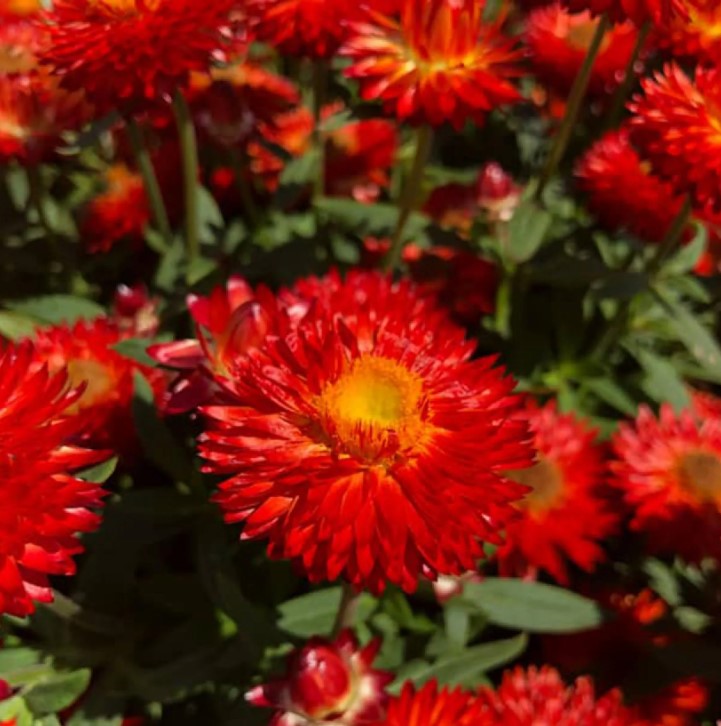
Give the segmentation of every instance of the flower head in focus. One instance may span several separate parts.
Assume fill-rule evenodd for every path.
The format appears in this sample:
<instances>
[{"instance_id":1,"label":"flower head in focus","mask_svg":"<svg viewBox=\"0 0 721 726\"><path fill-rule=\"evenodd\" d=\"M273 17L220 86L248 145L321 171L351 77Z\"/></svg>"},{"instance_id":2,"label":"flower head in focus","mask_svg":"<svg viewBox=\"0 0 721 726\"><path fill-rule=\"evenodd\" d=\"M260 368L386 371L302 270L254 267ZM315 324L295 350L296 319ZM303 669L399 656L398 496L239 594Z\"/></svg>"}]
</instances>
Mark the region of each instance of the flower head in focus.
<instances>
[{"instance_id":1,"label":"flower head in focus","mask_svg":"<svg viewBox=\"0 0 721 726\"><path fill-rule=\"evenodd\" d=\"M246 694L246 699L254 705L274 708L277 712L271 722L272 726L299 726L338 721L349 726L372 723L382 716L387 698L385 688L393 678L392 674L374 669L372 665L380 647L380 640L375 640L361 648L351 631L345 629L332 641L319 637L313 638L289 655L285 676L254 688Z\"/></svg>"},{"instance_id":2,"label":"flower head in focus","mask_svg":"<svg viewBox=\"0 0 721 726\"><path fill-rule=\"evenodd\" d=\"M370 13L368 22L354 24L354 33L341 51L353 61L345 75L359 81L363 99L382 101L387 111L402 120L439 126L447 121L459 130L468 119L480 125L489 113L498 107L519 101L521 96L509 80L521 74L517 62L521 59L513 40L503 35L498 22L488 23L483 20L484 2L477 0L404 0L400 20L376 13Z\"/></svg>"},{"instance_id":3,"label":"flower head in focus","mask_svg":"<svg viewBox=\"0 0 721 726\"><path fill-rule=\"evenodd\" d=\"M605 471L603 452L596 441L596 432L572 415L558 413L555 402L551 401L542 407L529 404L527 414L539 460L529 469L511 473L511 477L530 487L530 492L519 504L524 516L509 524L504 543L496 552L502 572L513 574L534 573L538 570L546 571L558 582L568 584L567 562L591 572L605 557L600 544L613 530L617 519L599 494Z\"/></svg>"},{"instance_id":4,"label":"flower head in focus","mask_svg":"<svg viewBox=\"0 0 721 726\"><path fill-rule=\"evenodd\" d=\"M263 345L242 358L221 383L231 401L204 409L208 427L199 444L208 471L227 476L216 498L229 522L244 522L243 539L269 538L269 555L289 559L314 582L345 577L352 585L380 593L389 581L412 592L420 575L460 574L474 568L483 554L483 541L500 541L499 532L514 512L511 502L521 497L524 488L509 481L502 473L529 465L532 456L525 423L512 419L520 400L512 394L513 382L489 358L470 361L474 346L452 322L405 282L395 283L376 273L350 273L344 282L335 275L298 284L295 295L308 310L285 334L268 337Z\"/></svg>"},{"instance_id":5,"label":"flower head in focus","mask_svg":"<svg viewBox=\"0 0 721 726\"><path fill-rule=\"evenodd\" d=\"M7 613L21 617L34 612L33 601L52 602L53 596L47 575L72 575L75 569L72 557L83 549L75 534L93 530L99 523L99 516L90 510L101 505L102 491L98 485L83 481L72 473L107 459L107 453L90 451L71 444L80 432L81 424L71 413L83 389L69 389L67 372L61 369L53 376L46 366L35 366L36 353L28 342L15 346L8 346L0 354L0 614Z\"/></svg>"},{"instance_id":6,"label":"flower head in focus","mask_svg":"<svg viewBox=\"0 0 721 726\"><path fill-rule=\"evenodd\" d=\"M50 42L40 57L61 80L62 85L69 90L82 90L101 115L115 109L123 113L137 113L151 108L160 102L168 102L177 89L187 86L191 71L206 71L215 56L223 57L223 33L228 27L229 14L233 4L230 0L199 2L195 0L56 0L46 17Z\"/></svg>"},{"instance_id":7,"label":"flower head in focus","mask_svg":"<svg viewBox=\"0 0 721 726\"><path fill-rule=\"evenodd\" d=\"M387 713L384 719L373 722L372 726L485 726L485 721L480 718L478 702L474 693L460 689L440 688L435 680L431 680L418 689L410 683L405 684L400 694L390 701Z\"/></svg>"},{"instance_id":8,"label":"flower head in focus","mask_svg":"<svg viewBox=\"0 0 721 726\"><path fill-rule=\"evenodd\" d=\"M696 562L707 556L721 556L721 419L716 417L701 417L692 409L676 414L669 405L663 405L658 418L646 407L642 407L634 423L622 423L612 442L616 459L611 465L615 474L615 482L632 513L631 528L646 535L650 551L677 554L689 561Z\"/></svg>"},{"instance_id":9,"label":"flower head in focus","mask_svg":"<svg viewBox=\"0 0 721 726\"><path fill-rule=\"evenodd\" d=\"M638 149L641 157L649 162L654 173L669 182L679 195L689 195L694 207L707 213L721 213L721 187L718 183L721 165L721 70L714 67L698 67L693 82L676 63L669 63L652 78L645 79L642 84L643 93L635 96L629 107L634 115L630 118L631 140Z\"/></svg>"}]
</instances>

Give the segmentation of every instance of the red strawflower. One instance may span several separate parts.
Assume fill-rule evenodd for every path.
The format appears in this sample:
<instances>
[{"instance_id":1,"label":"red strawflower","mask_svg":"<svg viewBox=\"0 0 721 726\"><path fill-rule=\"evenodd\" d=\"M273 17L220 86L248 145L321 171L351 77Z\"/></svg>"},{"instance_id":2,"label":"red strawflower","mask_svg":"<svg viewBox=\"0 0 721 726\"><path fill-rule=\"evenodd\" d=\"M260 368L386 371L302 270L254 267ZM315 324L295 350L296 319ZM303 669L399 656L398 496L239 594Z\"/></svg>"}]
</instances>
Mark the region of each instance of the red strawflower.
<instances>
[{"instance_id":1,"label":"red strawflower","mask_svg":"<svg viewBox=\"0 0 721 726\"><path fill-rule=\"evenodd\" d=\"M350 122L326 134L325 172L326 194L333 196L347 196L363 202L372 202L377 200L383 190L390 184L389 171L395 160L398 141L398 132L396 126L389 121L380 119L369 119Z\"/></svg>"},{"instance_id":2,"label":"red strawflower","mask_svg":"<svg viewBox=\"0 0 721 726\"><path fill-rule=\"evenodd\" d=\"M693 389L689 389L689 394L691 401L691 407L695 414L701 419L708 418L721 418L721 398L718 397L708 392Z\"/></svg>"},{"instance_id":3,"label":"red strawflower","mask_svg":"<svg viewBox=\"0 0 721 726\"><path fill-rule=\"evenodd\" d=\"M0 0L0 18L7 22L30 17L38 13L42 10L42 4L40 0Z\"/></svg>"},{"instance_id":4,"label":"red strawflower","mask_svg":"<svg viewBox=\"0 0 721 726\"><path fill-rule=\"evenodd\" d=\"M23 164L34 165L47 160L62 143L61 134L67 130L78 130L86 118L88 111L81 94L64 92L48 75L39 73L30 75L0 74L0 163L6 164L14 160Z\"/></svg>"},{"instance_id":5,"label":"red strawflower","mask_svg":"<svg viewBox=\"0 0 721 726\"><path fill-rule=\"evenodd\" d=\"M266 125L272 128L277 117L299 104L300 97L296 86L286 78L277 75L254 63L246 62L223 68L212 68L209 73L191 75L190 101L197 127L214 143L222 147L231 147L248 141L259 126Z\"/></svg>"},{"instance_id":6,"label":"red strawflower","mask_svg":"<svg viewBox=\"0 0 721 726\"><path fill-rule=\"evenodd\" d=\"M435 680L431 680L418 689L409 682L404 685L400 695L391 700L385 718L373 723L372 726L485 726L485 721L480 719L478 703L474 693L457 689L452 690L446 687L439 689Z\"/></svg>"},{"instance_id":7,"label":"red strawflower","mask_svg":"<svg viewBox=\"0 0 721 726\"><path fill-rule=\"evenodd\" d=\"M165 376L161 371L140 364L114 351L113 346L131 336L121 332L116 323L108 318L98 318L91 321L79 321L73 325L60 325L37 330L34 336L36 363L46 365L53 371L66 369L72 385L84 385L83 391L69 410L83 425L82 440L127 455L134 451L136 444L131 406L133 394L133 378L136 371L145 375L159 398L165 387Z\"/></svg>"},{"instance_id":8,"label":"red strawflower","mask_svg":"<svg viewBox=\"0 0 721 726\"><path fill-rule=\"evenodd\" d=\"M679 194L690 194L694 207L708 213L721 211L721 187L718 183L721 166L721 72L715 68L698 68L693 83L676 63L669 63L652 78L645 79L642 84L643 94L637 95L629 106L634 114L631 119L631 139L643 158L649 161L655 173L670 182Z\"/></svg>"},{"instance_id":9,"label":"red strawflower","mask_svg":"<svg viewBox=\"0 0 721 726\"><path fill-rule=\"evenodd\" d=\"M709 690L698 678L687 678L676 682L658 692L646 697L637 704L638 711L649 726L697 726L700 716L706 708L709 702Z\"/></svg>"},{"instance_id":10,"label":"red strawflower","mask_svg":"<svg viewBox=\"0 0 721 726\"><path fill-rule=\"evenodd\" d=\"M0 679L0 701L6 700L13 694L13 690L11 686L4 680Z\"/></svg>"},{"instance_id":11,"label":"red strawflower","mask_svg":"<svg viewBox=\"0 0 721 726\"><path fill-rule=\"evenodd\" d=\"M624 228L641 239L650 242L661 242L681 208L683 201L674 191L670 184L661 180L650 172L649 164L644 162L630 143L627 128L607 133L588 150L580 160L576 168L576 176L582 189L587 195L588 206L605 228L614 231Z\"/></svg>"},{"instance_id":12,"label":"red strawflower","mask_svg":"<svg viewBox=\"0 0 721 726\"><path fill-rule=\"evenodd\" d=\"M27 20L17 20L13 21L3 21L0 25L0 74L27 74L37 69L37 54L43 43L45 35L37 25Z\"/></svg>"},{"instance_id":13,"label":"red strawflower","mask_svg":"<svg viewBox=\"0 0 721 726\"><path fill-rule=\"evenodd\" d=\"M192 294L187 296L186 303L196 328L196 338L154 345L147 352L160 363L182 372L171 387L169 398L164 404L164 412L174 414L186 412L211 401L219 389L213 382L213 376L224 376L235 360L263 342L270 328L276 308L276 302L269 290L260 286L256 292L242 277L232 276L225 286L216 286L208 297Z\"/></svg>"},{"instance_id":14,"label":"red strawflower","mask_svg":"<svg viewBox=\"0 0 721 726\"><path fill-rule=\"evenodd\" d=\"M92 199L84 211L80 232L88 251L92 253L107 252L121 240L126 239L136 242L141 241L146 227L150 221L151 215L142 177L123 163L116 163L104 171L104 179L106 188L102 193Z\"/></svg>"},{"instance_id":15,"label":"red strawflower","mask_svg":"<svg viewBox=\"0 0 721 726\"><path fill-rule=\"evenodd\" d=\"M484 2L477 0L404 0L400 21L377 13L371 13L372 22L354 24L354 33L341 52L354 62L345 72L348 77L358 79L365 100L381 100L387 112L397 115L399 119L439 126L447 120L458 130L470 119L480 126L490 111L521 99L519 93L509 80L519 75L520 52L515 49L515 41L502 35L499 21L490 24L483 20Z\"/></svg>"},{"instance_id":16,"label":"red strawflower","mask_svg":"<svg viewBox=\"0 0 721 726\"><path fill-rule=\"evenodd\" d=\"M501 683L495 691L486 687L481 688L478 695L482 705L479 717L473 724L480 726L640 726L634 713L623 705L620 691L613 690L600 697L596 695L592 678L580 677L571 685L565 684L557 671L549 666L538 668L532 666L525 670L519 667L505 673Z\"/></svg>"},{"instance_id":17,"label":"red strawflower","mask_svg":"<svg viewBox=\"0 0 721 726\"><path fill-rule=\"evenodd\" d=\"M77 479L72 473L97 463L108 456L102 452L92 452L69 443L79 434L80 422L70 414L82 393L79 389L69 389L66 370L51 376L47 368L33 365L36 354L29 342L9 347L0 354L0 614L7 613L21 617L34 612L33 601L50 602L54 599L47 575L72 575L75 570L72 556L83 551L75 533L91 531L99 524L99 517L89 510L101 504L102 492L100 486Z\"/></svg>"},{"instance_id":18,"label":"red strawflower","mask_svg":"<svg viewBox=\"0 0 721 726\"><path fill-rule=\"evenodd\" d=\"M663 405L658 419L645 405L641 408L635 423L622 423L612 443L617 459L612 465L618 486L632 512L631 529L646 534L650 551L676 553L690 561L698 561L707 556L721 556L721 418L699 418L692 409L676 414L669 405Z\"/></svg>"},{"instance_id":19,"label":"red strawflower","mask_svg":"<svg viewBox=\"0 0 721 726\"><path fill-rule=\"evenodd\" d=\"M614 529L616 518L599 494L605 473L603 452L596 440L597 432L571 414L560 414L554 401L542 407L530 404L526 413L538 453L537 463L529 469L511 473L512 478L530 487L530 492L519 504L524 516L508 525L505 542L497 551L501 571L506 574L536 575L538 569L547 572L559 583L568 584L567 562L590 572L606 557L600 544Z\"/></svg>"},{"instance_id":20,"label":"red strawflower","mask_svg":"<svg viewBox=\"0 0 721 726\"><path fill-rule=\"evenodd\" d=\"M317 636L289 655L285 676L254 688L246 694L246 699L254 705L274 708L278 711L271 721L271 726L299 726L321 722L338 722L348 726L373 722L382 716L387 699L384 687L394 679L392 674L373 669L372 664L382 643L376 639L361 648L351 631L345 629L333 642Z\"/></svg>"},{"instance_id":21,"label":"red strawflower","mask_svg":"<svg viewBox=\"0 0 721 726\"><path fill-rule=\"evenodd\" d=\"M656 24L667 21L676 15L685 16L684 0L563 0L572 12L590 11L594 15L606 14L614 22L623 22L629 19L639 26L649 21Z\"/></svg>"},{"instance_id":22,"label":"red strawflower","mask_svg":"<svg viewBox=\"0 0 721 726\"><path fill-rule=\"evenodd\" d=\"M681 0L687 13L687 17L674 16L666 20L656 29L655 40L662 46L668 48L676 55L704 62L715 63L721 60L721 7L716 0Z\"/></svg>"},{"instance_id":23,"label":"red strawflower","mask_svg":"<svg viewBox=\"0 0 721 726\"><path fill-rule=\"evenodd\" d=\"M564 96L568 94L585 59L599 20L587 12L572 14L563 9L559 1L529 13L527 20L525 38L530 51L535 76L554 92ZM592 96L601 97L610 93L622 82L636 43L638 30L631 22L625 22L612 27L605 35L594 63L589 83L589 92Z\"/></svg>"},{"instance_id":24,"label":"red strawflower","mask_svg":"<svg viewBox=\"0 0 721 726\"><path fill-rule=\"evenodd\" d=\"M253 31L258 39L266 42L273 46L283 55L308 57L316 59L328 59L335 55L339 48L348 36L348 24L351 19L356 19L361 16L360 4L354 0L248 0L248 11Z\"/></svg>"},{"instance_id":25,"label":"red strawflower","mask_svg":"<svg viewBox=\"0 0 721 726\"><path fill-rule=\"evenodd\" d=\"M62 85L71 90L82 90L101 114L116 109L123 113L137 113L161 101L168 102L176 89L187 86L190 71L206 71L214 57L223 57L222 33L229 28L228 16L233 4L231 0L214 0L207 2L192 0L56 0L47 16L50 43L41 57L61 79Z\"/></svg>"},{"instance_id":26,"label":"red strawflower","mask_svg":"<svg viewBox=\"0 0 721 726\"><path fill-rule=\"evenodd\" d=\"M133 286L122 284L117 287L114 296L111 318L118 327L122 336L135 337L151 337L156 334L159 326L159 320L157 311L158 299L149 297L147 287L140 283Z\"/></svg>"},{"instance_id":27,"label":"red strawflower","mask_svg":"<svg viewBox=\"0 0 721 726\"><path fill-rule=\"evenodd\" d=\"M525 424L512 419L520 400L511 394L513 383L489 358L470 361L475 345L406 282L394 283L379 274L354 272L342 283L337 275L304 281L294 292L308 312L285 333L268 337L264 345L235 362L228 379L219 381L235 402L204 409L209 429L201 438L200 452L208 462L205 470L228 476L216 498L229 522L244 522L243 539L268 538L271 558L289 558L314 582L343 576L353 584L380 593L388 581L413 591L420 575L459 574L474 568L483 554L483 541L499 541L499 532L513 511L512 503L524 490L501 473L531 463Z\"/></svg>"}]
</instances>

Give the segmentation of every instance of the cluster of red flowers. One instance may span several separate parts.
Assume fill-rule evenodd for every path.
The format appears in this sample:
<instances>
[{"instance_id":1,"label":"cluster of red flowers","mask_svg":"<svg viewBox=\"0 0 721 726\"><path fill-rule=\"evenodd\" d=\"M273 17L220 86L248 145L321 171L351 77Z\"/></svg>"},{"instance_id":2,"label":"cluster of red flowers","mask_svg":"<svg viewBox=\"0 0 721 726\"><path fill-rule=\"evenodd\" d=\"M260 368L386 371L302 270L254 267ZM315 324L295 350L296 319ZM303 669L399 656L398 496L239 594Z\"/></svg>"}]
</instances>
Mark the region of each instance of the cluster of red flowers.
<instances>
[{"instance_id":1,"label":"cluster of red flowers","mask_svg":"<svg viewBox=\"0 0 721 726\"><path fill-rule=\"evenodd\" d=\"M458 590L484 566L502 575L569 585L607 562L610 538L625 532L649 555L678 557L688 564L721 558L721 399L692 390L687 409L640 407L634 419L620 422L608 438L554 395L521 393L496 356L479 356L474 332L508 292L500 278L519 261L501 251L493 263L476 243L478 222L506 245L510 221L534 190L495 162L486 162L474 177L442 183L408 203L390 240L358 235L359 267L300 279L277 290L232 274L223 285L185 297L196 337L150 344L143 363L124 355L123 344L153 339L159 327L157 306L143 287L119 289L112 314L39 328L0 350L0 613L24 617L54 598L49 575L72 575L81 535L98 526L104 489L83 471L114 456L131 468L141 453L132 411L134 392L149 388L159 416L194 415L203 470L220 480L213 498L228 524L242 524L241 539L266 541L269 558L288 561L310 584L341 580L353 591L381 596L390 585L412 594L422 582L450 578ZM0 7L0 162L28 169L29 196L42 220L38 166L54 160L90 121L103 149L93 159L98 183L76 219L88 253L107 254L123 240L145 253L144 238L167 254L175 248L174 230L196 191L181 200L180 181L206 184L222 213L242 211L244 230L256 231L257 211L277 202L299 161L315 161L316 190L304 178L292 207L341 196L355 208L390 196L405 123L420 139L411 175L421 174L431 130L447 124L456 133L532 100L552 131L586 71L591 115L624 114L624 93L640 77L625 120L600 134L575 164L576 183L601 227L662 247L677 224L682 244L691 241L695 222L708 232L709 244L695 271L702 276L719 272L721 240L721 7L707 0L566 0L562 2L505 3L496 14L481 0L55 0L49 9L20 2ZM274 709L274 726L328 723L374 726L683 726L706 708L706 686L696 679L676 681L656 700L629 706L615 687L601 694L589 676L568 684L551 665L507 670L497 688L462 689L407 682L389 696L390 674L373 667L381 643L360 644L349 630L334 639L314 638L290 654L286 675L248 691L248 702ZM648 594L590 593L616 613L628 643L667 606ZM399 245L407 219L418 211L454 243ZM269 68L273 53L291 57L299 70L294 81ZM343 72L343 93L322 88L336 59ZM202 146L201 164L188 164L188 125ZM373 270L397 252L407 276ZM312 109L301 91L305 71L317 85ZM653 54L666 58L652 75L643 75ZM351 108L354 96L368 103L368 118ZM0 702L12 690L0 679Z\"/></svg>"}]
</instances>

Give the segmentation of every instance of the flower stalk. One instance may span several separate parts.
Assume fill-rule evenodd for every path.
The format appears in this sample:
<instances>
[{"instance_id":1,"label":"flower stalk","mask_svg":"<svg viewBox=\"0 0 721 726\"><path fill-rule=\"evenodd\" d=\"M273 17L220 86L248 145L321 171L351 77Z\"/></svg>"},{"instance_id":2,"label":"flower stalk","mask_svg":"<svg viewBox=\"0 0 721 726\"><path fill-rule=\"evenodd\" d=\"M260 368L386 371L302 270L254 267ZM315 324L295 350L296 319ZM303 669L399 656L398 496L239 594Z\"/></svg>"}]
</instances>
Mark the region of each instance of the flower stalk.
<instances>
[{"instance_id":1,"label":"flower stalk","mask_svg":"<svg viewBox=\"0 0 721 726\"><path fill-rule=\"evenodd\" d=\"M609 27L608 17L604 14L600 18L583 64L575 79L569 95L565 114L555 138L546 163L542 171L536 191L536 198L541 199L543 191L555 173L562 160L570 141L577 122L590 80L593 66L601 48L602 42Z\"/></svg>"},{"instance_id":2,"label":"flower stalk","mask_svg":"<svg viewBox=\"0 0 721 726\"><path fill-rule=\"evenodd\" d=\"M414 156L410 172L400 196L398 204L399 214L395 229L391 239L391 245L383 264L384 270L389 271L395 269L400 262L403 246L403 235L408 221L413 212L419 207L425 167L429 157L433 140L433 131L431 126L425 124L418 127L416 132Z\"/></svg>"}]
</instances>

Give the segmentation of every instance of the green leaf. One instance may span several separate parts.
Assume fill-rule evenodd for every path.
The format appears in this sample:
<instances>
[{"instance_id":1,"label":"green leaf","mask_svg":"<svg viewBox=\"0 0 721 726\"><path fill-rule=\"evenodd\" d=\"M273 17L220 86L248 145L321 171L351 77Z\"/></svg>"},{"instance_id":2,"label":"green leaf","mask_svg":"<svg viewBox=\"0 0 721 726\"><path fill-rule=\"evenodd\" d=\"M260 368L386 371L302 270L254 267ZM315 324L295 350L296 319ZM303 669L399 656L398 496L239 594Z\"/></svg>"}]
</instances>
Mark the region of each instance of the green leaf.
<instances>
[{"instance_id":1,"label":"green leaf","mask_svg":"<svg viewBox=\"0 0 721 726\"><path fill-rule=\"evenodd\" d=\"M78 473L78 476L85 481L101 484L105 482L112 476L116 469L118 461L118 457L113 457L95 466L85 469Z\"/></svg>"},{"instance_id":2,"label":"green leaf","mask_svg":"<svg viewBox=\"0 0 721 726\"><path fill-rule=\"evenodd\" d=\"M123 356L143 365L150 367L158 367L159 363L148 355L147 350L150 346L158 342L157 340L152 340L145 338L131 338L120 341L111 347Z\"/></svg>"},{"instance_id":3,"label":"green leaf","mask_svg":"<svg viewBox=\"0 0 721 726\"><path fill-rule=\"evenodd\" d=\"M15 726L35 726L33 716L23 698L19 695L14 697L0 702L0 723L8 721Z\"/></svg>"},{"instance_id":4,"label":"green leaf","mask_svg":"<svg viewBox=\"0 0 721 726\"><path fill-rule=\"evenodd\" d=\"M552 215L531 199L526 199L518 207L508 225L509 242L508 249L508 258L515 263L525 262L533 257L542 244L550 228L552 221Z\"/></svg>"},{"instance_id":5,"label":"green leaf","mask_svg":"<svg viewBox=\"0 0 721 726\"><path fill-rule=\"evenodd\" d=\"M707 246L708 240L708 228L704 225L697 222L695 224L696 229L693 239L681 247L679 251L664 265L663 269L664 273L679 274L683 274L693 270L703 254Z\"/></svg>"},{"instance_id":6,"label":"green leaf","mask_svg":"<svg viewBox=\"0 0 721 726\"><path fill-rule=\"evenodd\" d=\"M175 439L165 424L158 415L151 386L143 374L136 370L134 374L134 397L132 403L133 418L143 449L148 457L152 462L176 481L187 483L195 474L194 467L185 450Z\"/></svg>"},{"instance_id":7,"label":"green leaf","mask_svg":"<svg viewBox=\"0 0 721 726\"><path fill-rule=\"evenodd\" d=\"M199 184L195 186L198 202L198 213L199 237L201 242L211 244L215 241L217 234L217 230L224 228L224 220L218 204L213 196L208 189Z\"/></svg>"},{"instance_id":8,"label":"green leaf","mask_svg":"<svg viewBox=\"0 0 721 726\"><path fill-rule=\"evenodd\" d=\"M366 204L350 199L322 197L314 201L315 208L326 214L331 221L360 236L368 235L381 236L389 234L395 227L398 217L398 210L395 205L387 204ZM420 245L428 244L428 238L426 230L430 223L430 219L421 213L414 213L410 217L404 234Z\"/></svg>"},{"instance_id":9,"label":"green leaf","mask_svg":"<svg viewBox=\"0 0 721 726\"><path fill-rule=\"evenodd\" d=\"M598 299L605 299L628 300L633 298L641 292L647 289L649 280L648 275L642 272L626 271L610 273L593 286L593 294Z\"/></svg>"},{"instance_id":10,"label":"green leaf","mask_svg":"<svg viewBox=\"0 0 721 726\"><path fill-rule=\"evenodd\" d=\"M279 606L280 617L278 621L278 627L284 631L299 637L305 638L315 635L327 635L331 632L342 597L342 590L339 586L312 592L287 601ZM359 600L356 618L356 622L364 622L376 608L377 601L367 593L363 593Z\"/></svg>"},{"instance_id":11,"label":"green leaf","mask_svg":"<svg viewBox=\"0 0 721 726\"><path fill-rule=\"evenodd\" d=\"M428 664L424 667L415 668L410 676L405 676L417 685L421 685L431 679L437 679L439 683L469 686L476 685L481 674L515 660L526 649L528 642L528 637L524 632L511 638L469 647L459 653L443 657L432 664Z\"/></svg>"},{"instance_id":12,"label":"green leaf","mask_svg":"<svg viewBox=\"0 0 721 726\"><path fill-rule=\"evenodd\" d=\"M583 386L594 394L597 398L613 408L628 416L635 416L637 412L637 403L622 388L613 381L607 378L591 378L583 380Z\"/></svg>"},{"instance_id":13,"label":"green leaf","mask_svg":"<svg viewBox=\"0 0 721 726\"><path fill-rule=\"evenodd\" d=\"M669 315L670 321L677 336L683 342L687 349L702 367L717 372L721 369L721 349L710 331L702 325L697 316L682 303L674 300L668 295L659 294L658 296Z\"/></svg>"},{"instance_id":14,"label":"green leaf","mask_svg":"<svg viewBox=\"0 0 721 726\"><path fill-rule=\"evenodd\" d=\"M38 326L38 322L29 317L14 312L4 311L0 311L0 336L13 341L32 336Z\"/></svg>"},{"instance_id":15,"label":"green leaf","mask_svg":"<svg viewBox=\"0 0 721 726\"><path fill-rule=\"evenodd\" d=\"M491 623L508 628L540 633L572 633L597 628L603 621L603 614L599 605L595 602L570 591L558 587L536 582L527 582L515 579L489 578L480 583L467 583L461 599L475 607L486 616Z\"/></svg>"},{"instance_id":16,"label":"green leaf","mask_svg":"<svg viewBox=\"0 0 721 726\"><path fill-rule=\"evenodd\" d=\"M11 680L11 675L16 671L20 671L39 664L43 662L43 655L39 652L33 649L26 647L0 648L0 673L4 679Z\"/></svg>"},{"instance_id":17,"label":"green leaf","mask_svg":"<svg viewBox=\"0 0 721 726\"><path fill-rule=\"evenodd\" d=\"M39 716L54 713L71 705L86 689L90 682L91 672L88 668L66 673L57 673L51 678L28 689L23 695L28 706L35 716Z\"/></svg>"},{"instance_id":18,"label":"green leaf","mask_svg":"<svg viewBox=\"0 0 721 726\"><path fill-rule=\"evenodd\" d=\"M81 319L93 319L105 315L105 310L98 304L88 299L66 295L48 295L17 301L9 301L5 303L5 307L22 314L36 319L42 323L55 324L66 322L71 324Z\"/></svg>"},{"instance_id":19,"label":"green leaf","mask_svg":"<svg viewBox=\"0 0 721 726\"><path fill-rule=\"evenodd\" d=\"M632 353L646 373L641 385L647 395L659 403L669 402L677 412L689 406L689 399L687 387L678 372L672 364L654 353L646 350L639 350Z\"/></svg>"}]
</instances>

